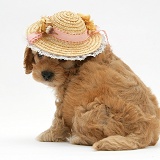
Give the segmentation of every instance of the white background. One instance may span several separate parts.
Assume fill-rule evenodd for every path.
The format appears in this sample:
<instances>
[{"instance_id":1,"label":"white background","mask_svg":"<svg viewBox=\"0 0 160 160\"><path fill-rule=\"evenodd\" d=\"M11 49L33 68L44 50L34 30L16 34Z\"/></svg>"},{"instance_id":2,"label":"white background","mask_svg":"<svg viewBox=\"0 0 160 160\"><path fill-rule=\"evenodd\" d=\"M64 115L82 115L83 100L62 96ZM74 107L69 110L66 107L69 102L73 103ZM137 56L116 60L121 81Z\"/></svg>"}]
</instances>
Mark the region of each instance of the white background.
<instances>
[{"instance_id":1,"label":"white background","mask_svg":"<svg viewBox=\"0 0 160 160\"><path fill-rule=\"evenodd\" d=\"M134 71L154 93L160 102L160 0L72 0L13 0L0 0L0 160L44 160L48 160L52 159L61 160L101 160L105 159L112 160L118 159L141 160L160 160L160 142L155 146L133 151L113 151L96 152L92 147L72 145L68 143L41 143L35 140L35 137L50 126L55 111L54 100L54 92L49 88L34 81L31 75L25 75L23 67L23 57L26 44L25 37L25 31L28 26L34 22L40 19L41 16L48 16L63 10L68 10L79 13L90 14L95 23L103 29L107 31L110 43L115 54L131 67Z\"/></svg>"}]
</instances>

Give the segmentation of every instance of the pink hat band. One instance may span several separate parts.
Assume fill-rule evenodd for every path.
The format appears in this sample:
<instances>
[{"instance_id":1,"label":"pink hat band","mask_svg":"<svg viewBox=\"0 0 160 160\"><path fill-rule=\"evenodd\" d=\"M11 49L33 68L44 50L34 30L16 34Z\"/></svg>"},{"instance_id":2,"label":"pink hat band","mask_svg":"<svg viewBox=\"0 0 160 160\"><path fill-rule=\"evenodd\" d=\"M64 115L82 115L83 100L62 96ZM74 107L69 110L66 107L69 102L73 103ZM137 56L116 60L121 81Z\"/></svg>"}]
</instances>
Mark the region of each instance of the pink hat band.
<instances>
[{"instance_id":1,"label":"pink hat band","mask_svg":"<svg viewBox=\"0 0 160 160\"><path fill-rule=\"evenodd\" d=\"M76 34L78 35L70 34L63 32L56 28L54 28L54 32L48 35L51 35L56 38L64 41L71 42L82 42L88 39L89 35L87 32L87 30L82 34ZM33 44L34 42L42 37L42 33L32 33L27 36L27 41L28 39L29 44Z\"/></svg>"}]
</instances>

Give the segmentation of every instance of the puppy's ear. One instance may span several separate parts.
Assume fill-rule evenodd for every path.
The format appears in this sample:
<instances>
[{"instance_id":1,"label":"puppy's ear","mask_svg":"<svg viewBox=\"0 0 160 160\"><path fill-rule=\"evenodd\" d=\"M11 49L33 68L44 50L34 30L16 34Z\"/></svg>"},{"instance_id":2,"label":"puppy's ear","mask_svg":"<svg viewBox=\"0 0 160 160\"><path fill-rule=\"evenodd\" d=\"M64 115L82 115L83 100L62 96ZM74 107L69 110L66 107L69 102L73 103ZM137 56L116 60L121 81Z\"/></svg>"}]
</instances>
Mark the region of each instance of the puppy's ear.
<instances>
[{"instance_id":1,"label":"puppy's ear","mask_svg":"<svg viewBox=\"0 0 160 160\"><path fill-rule=\"evenodd\" d=\"M32 63L34 62L34 56L31 49L27 47L26 47L24 55L24 64L25 72L26 74L30 74L32 71L33 67Z\"/></svg>"}]
</instances>

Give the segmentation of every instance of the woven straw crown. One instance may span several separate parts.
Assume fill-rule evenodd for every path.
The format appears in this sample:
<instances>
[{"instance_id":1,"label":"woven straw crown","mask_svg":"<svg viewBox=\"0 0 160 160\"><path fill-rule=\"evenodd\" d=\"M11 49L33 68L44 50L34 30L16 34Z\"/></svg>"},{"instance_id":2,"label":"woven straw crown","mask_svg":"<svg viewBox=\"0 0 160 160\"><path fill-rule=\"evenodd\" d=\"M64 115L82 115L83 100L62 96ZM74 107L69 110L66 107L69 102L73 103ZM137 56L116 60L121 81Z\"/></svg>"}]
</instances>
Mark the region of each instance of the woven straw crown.
<instances>
[{"instance_id":1,"label":"woven straw crown","mask_svg":"<svg viewBox=\"0 0 160 160\"><path fill-rule=\"evenodd\" d=\"M27 29L27 33L28 47L38 52L43 55L53 58L69 60L82 60L86 58L88 56L95 56L102 52L104 49L106 45L106 43L104 35L99 32L94 24L93 21L90 20L90 16L86 16L78 14L68 11L64 11L56 13L52 16L48 17L43 17L38 21L34 23Z\"/></svg>"},{"instance_id":2,"label":"woven straw crown","mask_svg":"<svg viewBox=\"0 0 160 160\"><path fill-rule=\"evenodd\" d=\"M84 22L81 17L77 14L75 14L71 12L66 12L66 11L64 12L60 12L51 17L52 21L54 26L65 32L69 34L81 34L85 32L86 31L86 27Z\"/></svg>"}]
</instances>

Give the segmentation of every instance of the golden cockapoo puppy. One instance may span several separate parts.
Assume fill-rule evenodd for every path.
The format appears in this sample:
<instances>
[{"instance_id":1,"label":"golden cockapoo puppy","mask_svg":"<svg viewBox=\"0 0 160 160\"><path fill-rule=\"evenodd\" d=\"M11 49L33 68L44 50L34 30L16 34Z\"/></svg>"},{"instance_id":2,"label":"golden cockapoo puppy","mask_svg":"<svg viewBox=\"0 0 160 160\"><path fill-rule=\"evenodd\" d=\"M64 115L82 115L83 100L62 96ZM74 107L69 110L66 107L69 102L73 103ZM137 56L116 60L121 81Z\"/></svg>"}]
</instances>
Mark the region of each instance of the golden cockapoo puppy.
<instances>
[{"instance_id":1,"label":"golden cockapoo puppy","mask_svg":"<svg viewBox=\"0 0 160 160\"><path fill-rule=\"evenodd\" d=\"M79 32L77 35L69 34L70 29L65 36L63 35L67 33L61 33L63 26L53 25L59 22L57 17L61 14L61 17L65 19L64 24L68 19L69 15L73 21L75 16L76 22L78 18L83 22L85 18L81 15L65 11L54 15L52 18L53 24L47 19L37 22L36 27L31 26L36 30L38 25L41 25L38 37L35 34L29 27L27 34L32 36L28 38L29 44L25 51L24 64L27 74L32 72L33 78L37 81L56 89L56 104L57 108L53 122L50 128L38 136L38 141L49 142L57 142L70 140L68 141L73 144L92 145L97 150L128 150L142 148L156 144L159 138L160 128L160 110L155 96L151 92L150 90L128 66L119 58L113 54L109 44L104 45L103 51L93 56L86 50L85 56L78 52L84 49L86 47L76 48L75 53L77 52L75 56L70 52L62 53L63 48L67 50L66 46L69 41L69 45L78 42L80 37L85 39L85 36L77 37L81 34ZM45 47L43 45L54 41L56 50L59 42L64 41L63 47L59 51L59 55L56 51L48 50L49 46ZM86 40L82 41L81 44L94 36L102 36L99 32L95 32ZM97 44L100 40L101 44L103 40L97 38ZM74 51L75 47L69 47ZM53 52L57 54L53 56L51 56ZM74 42L71 42L73 37L74 36ZM43 33L39 35L40 30ZM100 45L92 51L96 50ZM60 31L56 28L61 28ZM47 33L44 33L46 28ZM93 31L92 29L87 29Z\"/></svg>"}]
</instances>

